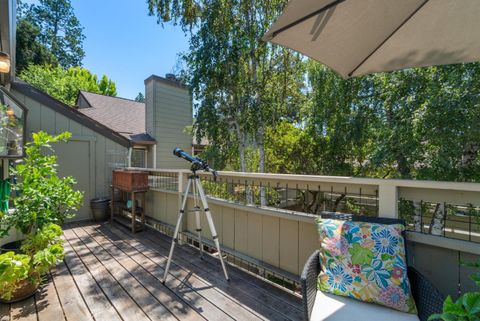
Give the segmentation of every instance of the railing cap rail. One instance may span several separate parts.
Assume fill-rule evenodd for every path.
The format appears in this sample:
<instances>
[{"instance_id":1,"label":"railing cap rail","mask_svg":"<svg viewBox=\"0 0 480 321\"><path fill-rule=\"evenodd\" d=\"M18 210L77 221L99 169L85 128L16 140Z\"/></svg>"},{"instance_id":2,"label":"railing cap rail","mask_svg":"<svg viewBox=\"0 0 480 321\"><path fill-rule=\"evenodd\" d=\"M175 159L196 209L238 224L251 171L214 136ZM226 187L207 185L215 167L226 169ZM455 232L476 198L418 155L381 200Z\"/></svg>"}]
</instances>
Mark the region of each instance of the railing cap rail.
<instances>
[{"instance_id":1,"label":"railing cap rail","mask_svg":"<svg viewBox=\"0 0 480 321\"><path fill-rule=\"evenodd\" d=\"M294 174L259 173L224 171L217 172L220 177L231 177L256 180L272 180L287 181L320 182L361 185L392 186L400 187L419 188L446 190L451 190L480 192L480 183L462 182L439 181L400 179L387 179L343 176L304 175ZM163 169L141 168L130 167L126 169L154 172L187 174L191 171L187 169ZM201 172L197 173L202 176L210 175L212 174Z\"/></svg>"}]
</instances>

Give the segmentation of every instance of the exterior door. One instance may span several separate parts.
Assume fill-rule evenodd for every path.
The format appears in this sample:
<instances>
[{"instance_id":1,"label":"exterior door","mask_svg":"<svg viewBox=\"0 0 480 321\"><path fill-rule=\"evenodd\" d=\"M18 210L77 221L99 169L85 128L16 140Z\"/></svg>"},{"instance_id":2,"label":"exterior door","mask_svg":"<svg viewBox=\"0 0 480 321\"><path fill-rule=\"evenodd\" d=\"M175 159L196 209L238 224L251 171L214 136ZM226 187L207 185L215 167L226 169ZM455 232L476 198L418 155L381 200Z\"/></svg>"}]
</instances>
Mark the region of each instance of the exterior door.
<instances>
[{"instance_id":1,"label":"exterior door","mask_svg":"<svg viewBox=\"0 0 480 321\"><path fill-rule=\"evenodd\" d=\"M92 157L95 157L90 152L90 144L94 144L94 141L84 140L72 140L67 143L61 143L54 146L58 159L60 177L73 176L77 181L75 188L84 192L84 197L83 204L74 218L70 219L70 221L75 221L89 219L91 218L89 203L94 194L92 188L94 168L93 167Z\"/></svg>"}]
</instances>

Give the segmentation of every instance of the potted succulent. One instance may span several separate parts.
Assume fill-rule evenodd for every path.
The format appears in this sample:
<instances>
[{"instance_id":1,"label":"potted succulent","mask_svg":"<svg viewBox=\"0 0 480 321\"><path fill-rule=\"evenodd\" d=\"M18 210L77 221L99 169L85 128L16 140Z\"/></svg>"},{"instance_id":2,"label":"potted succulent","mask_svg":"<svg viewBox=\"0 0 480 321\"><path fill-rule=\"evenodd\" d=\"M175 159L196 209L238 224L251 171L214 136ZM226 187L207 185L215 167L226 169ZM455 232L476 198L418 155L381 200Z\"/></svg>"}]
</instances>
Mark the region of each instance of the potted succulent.
<instances>
[{"instance_id":1,"label":"potted succulent","mask_svg":"<svg viewBox=\"0 0 480 321\"><path fill-rule=\"evenodd\" d=\"M33 294L44 276L57 262L63 258L63 250L61 237L62 233L60 226L67 218L73 217L73 213L80 207L83 199L83 193L74 189L75 179L71 177L59 177L57 169L57 158L52 147L52 143L69 141L71 134L66 132L56 136L52 136L44 132L33 133L33 140L26 145L26 157L16 167L13 171L17 178L17 182L11 187L17 194L13 201L16 210L10 213L0 213L0 237L7 236L10 230L15 229L23 234L26 238L13 244L21 247L15 251L4 251L0 256L0 300L7 302L17 301ZM13 248L10 243L6 248Z\"/></svg>"}]
</instances>

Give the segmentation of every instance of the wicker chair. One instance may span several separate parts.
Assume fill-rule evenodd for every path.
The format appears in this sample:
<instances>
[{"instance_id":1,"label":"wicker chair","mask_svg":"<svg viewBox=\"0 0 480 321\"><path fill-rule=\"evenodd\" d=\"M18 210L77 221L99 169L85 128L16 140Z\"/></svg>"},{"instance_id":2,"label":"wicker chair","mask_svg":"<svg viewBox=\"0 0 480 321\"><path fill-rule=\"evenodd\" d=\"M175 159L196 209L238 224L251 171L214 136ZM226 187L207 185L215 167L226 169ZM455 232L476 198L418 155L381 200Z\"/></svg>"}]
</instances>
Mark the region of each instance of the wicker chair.
<instances>
[{"instance_id":1,"label":"wicker chair","mask_svg":"<svg viewBox=\"0 0 480 321\"><path fill-rule=\"evenodd\" d=\"M430 315L441 312L443 306L444 296L430 283L428 279L419 272L414 267L408 267L408 275L411 286L412 294L416 304L420 321L426 321ZM301 278L304 316L305 320L309 320L312 312L316 297L318 276L320 272L320 259L319 255L320 251L316 250L310 257L305 264ZM385 224L395 224L399 223L404 224L404 220L396 219L371 217L357 216L349 214L340 214L328 212L323 212L321 218L331 218L343 220L347 220Z\"/></svg>"}]
</instances>

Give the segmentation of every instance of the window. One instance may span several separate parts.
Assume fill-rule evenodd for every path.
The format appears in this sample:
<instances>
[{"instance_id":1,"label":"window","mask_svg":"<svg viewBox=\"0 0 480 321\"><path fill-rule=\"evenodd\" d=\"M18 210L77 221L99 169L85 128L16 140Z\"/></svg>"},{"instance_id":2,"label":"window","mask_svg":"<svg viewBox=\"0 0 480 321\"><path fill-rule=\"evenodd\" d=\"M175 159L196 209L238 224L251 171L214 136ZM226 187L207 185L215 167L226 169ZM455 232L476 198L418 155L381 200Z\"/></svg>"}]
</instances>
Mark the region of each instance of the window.
<instances>
[{"instance_id":1,"label":"window","mask_svg":"<svg viewBox=\"0 0 480 321\"><path fill-rule=\"evenodd\" d=\"M146 168L146 150L141 148L133 148L131 158L131 166L134 167Z\"/></svg>"},{"instance_id":2,"label":"window","mask_svg":"<svg viewBox=\"0 0 480 321\"><path fill-rule=\"evenodd\" d=\"M23 157L23 152L25 137L25 117L26 111L24 107L8 93L4 88L0 87L0 158L16 158Z\"/></svg>"}]
</instances>

